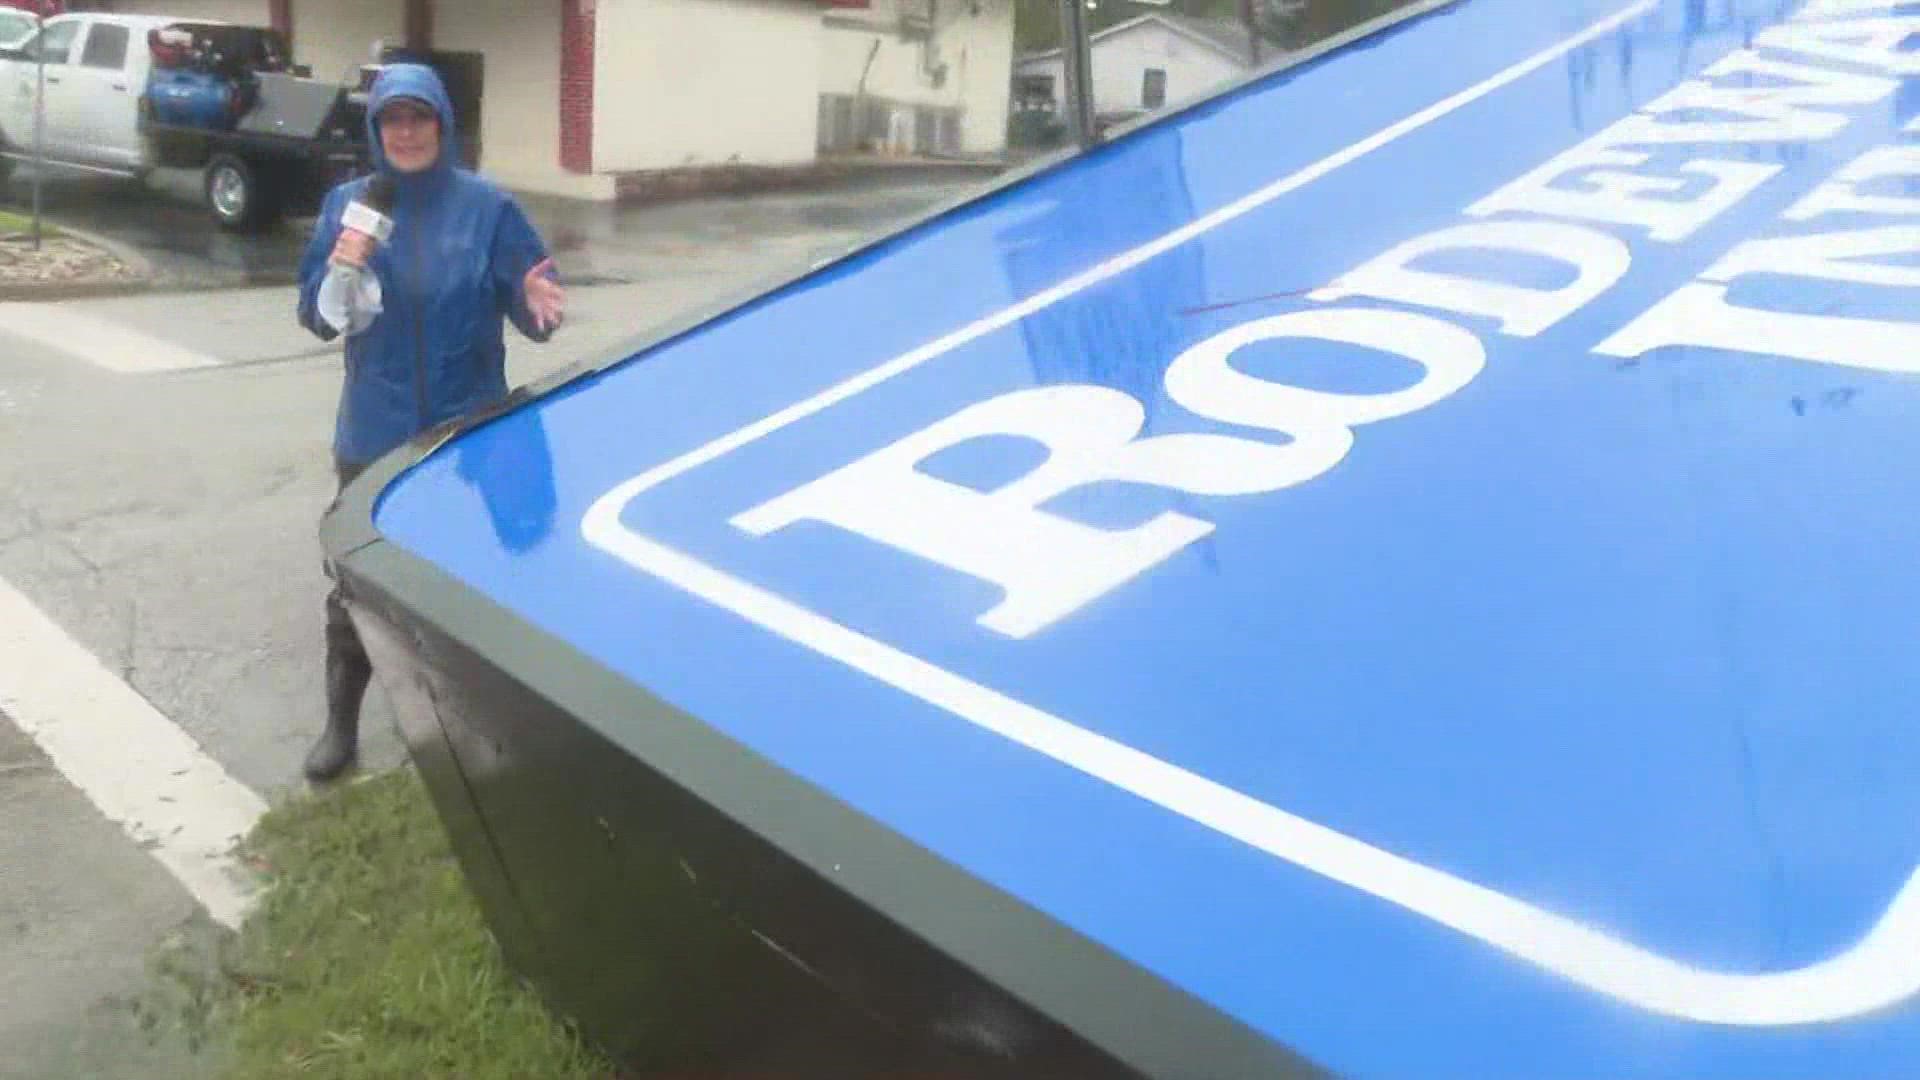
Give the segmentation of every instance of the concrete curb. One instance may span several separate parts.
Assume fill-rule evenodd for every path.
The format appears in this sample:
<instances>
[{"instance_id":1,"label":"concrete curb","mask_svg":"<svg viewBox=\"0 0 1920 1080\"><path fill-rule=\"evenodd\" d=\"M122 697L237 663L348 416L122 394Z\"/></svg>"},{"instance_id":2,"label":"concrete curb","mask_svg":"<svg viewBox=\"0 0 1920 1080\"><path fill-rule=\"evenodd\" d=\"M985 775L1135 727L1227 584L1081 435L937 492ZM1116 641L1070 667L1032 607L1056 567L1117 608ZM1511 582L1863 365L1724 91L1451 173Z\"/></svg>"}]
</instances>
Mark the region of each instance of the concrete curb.
<instances>
[{"instance_id":1,"label":"concrete curb","mask_svg":"<svg viewBox=\"0 0 1920 1080\"><path fill-rule=\"evenodd\" d=\"M54 222L55 227L65 234L83 242L103 249L127 266L140 280L150 280L153 275L152 263L138 249L107 237L58 222Z\"/></svg>"},{"instance_id":2,"label":"concrete curb","mask_svg":"<svg viewBox=\"0 0 1920 1080\"><path fill-rule=\"evenodd\" d=\"M120 280L109 281L88 280L34 284L0 285L0 302L52 302L83 299L98 299L139 294L147 291L147 282Z\"/></svg>"},{"instance_id":3,"label":"concrete curb","mask_svg":"<svg viewBox=\"0 0 1920 1080\"><path fill-rule=\"evenodd\" d=\"M85 279L57 282L0 284L0 302L44 302L75 299L88 299L142 293L152 289L154 277L152 263L134 248L89 231L76 228L47 217L45 223L63 235L106 252L127 267L130 276L107 279Z\"/></svg>"}]
</instances>

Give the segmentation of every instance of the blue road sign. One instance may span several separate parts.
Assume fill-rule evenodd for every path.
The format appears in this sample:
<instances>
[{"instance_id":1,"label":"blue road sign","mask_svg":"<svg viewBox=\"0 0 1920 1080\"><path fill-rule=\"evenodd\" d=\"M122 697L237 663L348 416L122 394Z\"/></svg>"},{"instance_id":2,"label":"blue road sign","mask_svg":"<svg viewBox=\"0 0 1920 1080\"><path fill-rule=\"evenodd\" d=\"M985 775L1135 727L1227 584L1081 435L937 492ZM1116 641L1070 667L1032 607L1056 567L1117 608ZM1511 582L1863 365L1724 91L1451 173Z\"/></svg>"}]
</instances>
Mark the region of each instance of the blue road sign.
<instances>
[{"instance_id":1,"label":"blue road sign","mask_svg":"<svg viewBox=\"0 0 1920 1080\"><path fill-rule=\"evenodd\" d=\"M1461 0L1179 113L959 207L465 433L391 485L374 517L381 535L824 793L1254 1031L1340 1074L1361 1076L1892 1077L1920 1063L1920 572L1920 260L1920 11L1869 0Z\"/></svg>"}]
</instances>

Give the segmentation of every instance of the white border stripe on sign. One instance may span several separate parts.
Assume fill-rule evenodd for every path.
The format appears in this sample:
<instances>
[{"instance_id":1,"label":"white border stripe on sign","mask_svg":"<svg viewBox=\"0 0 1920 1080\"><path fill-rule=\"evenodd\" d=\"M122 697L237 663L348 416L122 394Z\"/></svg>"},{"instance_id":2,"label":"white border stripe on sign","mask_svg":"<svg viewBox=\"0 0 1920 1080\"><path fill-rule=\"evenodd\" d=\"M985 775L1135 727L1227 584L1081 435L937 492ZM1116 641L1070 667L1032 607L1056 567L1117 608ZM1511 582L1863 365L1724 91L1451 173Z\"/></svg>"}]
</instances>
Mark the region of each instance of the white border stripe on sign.
<instances>
[{"instance_id":1,"label":"white border stripe on sign","mask_svg":"<svg viewBox=\"0 0 1920 1080\"><path fill-rule=\"evenodd\" d=\"M129 374L144 374L220 366L220 361L84 311L69 304L30 302L0 303L0 334L15 335L112 371Z\"/></svg>"},{"instance_id":2,"label":"white border stripe on sign","mask_svg":"<svg viewBox=\"0 0 1920 1080\"><path fill-rule=\"evenodd\" d=\"M233 855L233 848L267 810L266 802L211 760L189 736L107 668L5 580L0 580L0 707L100 811L161 862L219 923L238 929L256 897L256 885Z\"/></svg>"},{"instance_id":3,"label":"white border stripe on sign","mask_svg":"<svg viewBox=\"0 0 1920 1080\"><path fill-rule=\"evenodd\" d=\"M624 482L592 505L581 524L585 540L638 568L783 637L1050 758L1244 843L1465 934L1575 983L1649 1011L1710 1024L1770 1026L1825 1022L1862 1015L1920 994L1920 871L1907 879L1876 924L1848 950L1804 968L1750 974L1707 970L1651 952L1621 938L1306 820L1071 723L877 641L625 527L619 518L631 500L682 474L1145 262L1313 181L1514 82L1657 7L1656 0L1641 0L1516 65L1205 217L1007 308Z\"/></svg>"}]
</instances>

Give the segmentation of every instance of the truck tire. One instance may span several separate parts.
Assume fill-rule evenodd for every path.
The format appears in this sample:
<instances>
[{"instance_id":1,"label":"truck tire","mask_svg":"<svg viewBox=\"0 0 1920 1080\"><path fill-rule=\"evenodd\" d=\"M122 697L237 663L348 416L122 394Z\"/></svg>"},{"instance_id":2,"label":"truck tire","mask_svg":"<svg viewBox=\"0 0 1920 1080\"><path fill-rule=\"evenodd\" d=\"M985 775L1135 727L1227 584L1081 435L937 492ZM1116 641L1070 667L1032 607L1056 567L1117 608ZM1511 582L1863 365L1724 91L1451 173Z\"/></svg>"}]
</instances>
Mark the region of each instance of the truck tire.
<instances>
[{"instance_id":1,"label":"truck tire","mask_svg":"<svg viewBox=\"0 0 1920 1080\"><path fill-rule=\"evenodd\" d=\"M236 155L221 153L213 156L206 166L204 188L209 208L220 228L234 232L254 232L275 223L279 216L275 186L259 167Z\"/></svg>"}]
</instances>

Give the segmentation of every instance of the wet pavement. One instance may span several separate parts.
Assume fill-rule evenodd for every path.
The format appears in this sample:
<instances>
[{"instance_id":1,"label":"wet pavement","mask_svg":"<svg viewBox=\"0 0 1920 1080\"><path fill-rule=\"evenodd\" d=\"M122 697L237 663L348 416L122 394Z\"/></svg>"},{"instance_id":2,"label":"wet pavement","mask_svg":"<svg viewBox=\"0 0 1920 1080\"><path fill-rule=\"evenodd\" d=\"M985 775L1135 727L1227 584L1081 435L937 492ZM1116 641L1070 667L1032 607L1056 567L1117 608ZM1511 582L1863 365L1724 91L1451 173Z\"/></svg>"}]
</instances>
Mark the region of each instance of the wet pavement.
<instances>
[{"instance_id":1,"label":"wet pavement","mask_svg":"<svg viewBox=\"0 0 1920 1080\"><path fill-rule=\"evenodd\" d=\"M618 207L527 197L522 200L554 251L568 282L578 285L641 283L674 272L689 258L710 262L777 248L797 248L824 253L893 227L987 182L977 171L957 170L951 175L877 175L829 190L690 200L644 207ZM163 170L144 181L92 177L51 179L42 185L43 208L50 222L91 233L134 250L151 265L154 289L167 292L292 284L312 223L294 218L259 234L235 236L216 227L200 199L198 172ZM0 194L0 207L22 214L31 208L30 170L22 168Z\"/></svg>"},{"instance_id":2,"label":"wet pavement","mask_svg":"<svg viewBox=\"0 0 1920 1080\"><path fill-rule=\"evenodd\" d=\"M306 236L302 223L251 238L221 234L186 190L91 180L46 185L49 218L137 248L155 265L161 289L137 295L6 306L0 313L0 584L14 590L242 784L275 803L303 789L298 764L322 722L322 575L315 525L334 489L327 454L342 374L339 346L322 344L294 323L291 278ZM74 1076L174 1080L210 1075L214 1066L169 1035L150 1041L131 1005L157 989L146 964L171 942L209 927L179 884L103 815L6 716L0 716L0 816L22 827L0 831L0 972L0 1080ZM684 203L641 210L529 204L570 280L599 280L570 296L567 326L546 346L509 335L508 377L516 385L627 348L656 329L956 196L977 180ZM363 715L363 767L377 771L405 759L383 688L376 682ZM190 311L174 289L223 289ZM171 368L141 350L160 349L204 362ZM52 336L26 332L58 316ZM29 191L16 183L7 202L17 206Z\"/></svg>"},{"instance_id":3,"label":"wet pavement","mask_svg":"<svg viewBox=\"0 0 1920 1080\"><path fill-rule=\"evenodd\" d=\"M141 183L121 178L52 178L42 185L42 206L49 222L92 233L134 249L151 265L155 287L175 290L291 283L305 239L303 231L289 226L256 236L232 236L218 229L196 196L198 174L163 175ZM32 204L31 171L22 167L5 187L0 206L15 213L28 213Z\"/></svg>"}]
</instances>

